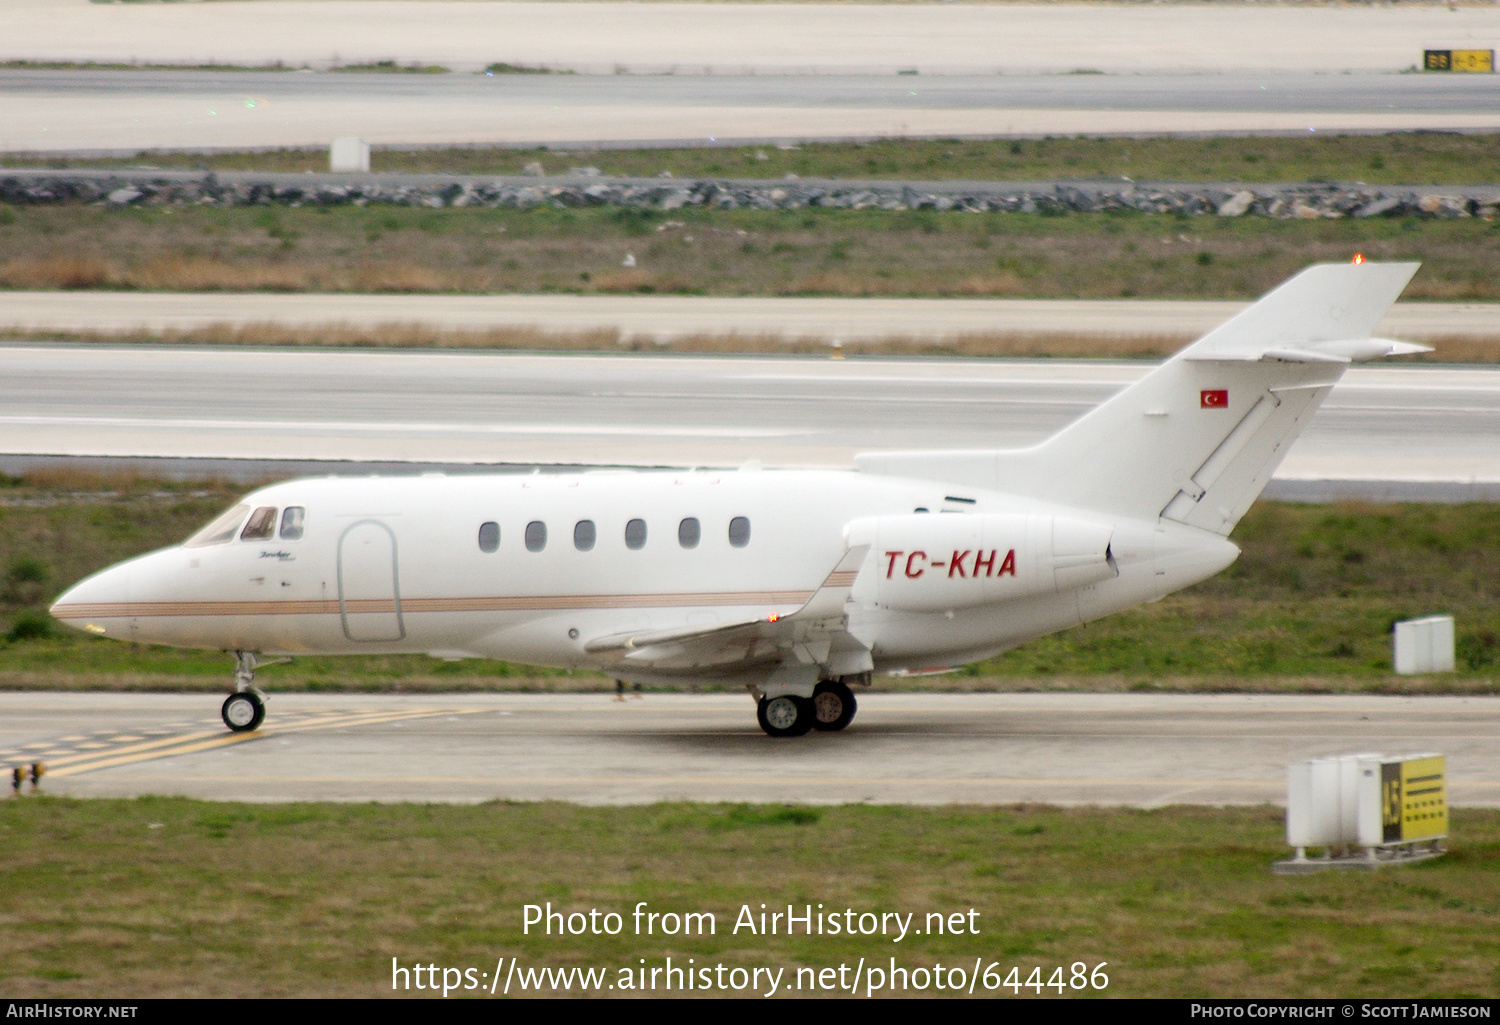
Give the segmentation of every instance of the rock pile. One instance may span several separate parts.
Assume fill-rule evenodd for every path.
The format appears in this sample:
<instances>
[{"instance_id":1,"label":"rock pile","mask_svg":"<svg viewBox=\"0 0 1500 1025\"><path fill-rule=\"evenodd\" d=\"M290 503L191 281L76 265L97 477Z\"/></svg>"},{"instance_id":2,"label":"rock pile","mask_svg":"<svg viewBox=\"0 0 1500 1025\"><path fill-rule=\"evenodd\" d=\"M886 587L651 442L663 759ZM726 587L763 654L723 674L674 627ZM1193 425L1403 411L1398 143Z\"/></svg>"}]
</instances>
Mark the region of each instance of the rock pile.
<instances>
[{"instance_id":1,"label":"rock pile","mask_svg":"<svg viewBox=\"0 0 1500 1025\"><path fill-rule=\"evenodd\" d=\"M1500 188L1479 188L1298 184L1248 186L1119 182L1040 183L858 182L823 180L700 180L603 178L591 167L575 175L551 178L414 175L228 174L164 171L0 171L0 203L15 204L83 203L117 207L198 204L222 206L389 205L438 208L476 206L513 208L611 206L638 210L815 208L1037 213L1047 215L1104 212L1315 219L1349 217L1495 218L1500 209Z\"/></svg>"}]
</instances>

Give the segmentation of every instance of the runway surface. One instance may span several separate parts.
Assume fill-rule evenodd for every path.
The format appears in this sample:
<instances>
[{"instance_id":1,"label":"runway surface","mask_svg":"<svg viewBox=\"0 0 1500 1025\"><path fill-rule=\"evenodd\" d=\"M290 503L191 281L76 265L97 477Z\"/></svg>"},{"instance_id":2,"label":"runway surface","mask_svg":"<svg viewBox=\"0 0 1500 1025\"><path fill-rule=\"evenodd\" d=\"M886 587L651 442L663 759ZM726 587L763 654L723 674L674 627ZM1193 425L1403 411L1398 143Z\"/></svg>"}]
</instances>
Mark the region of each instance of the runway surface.
<instances>
[{"instance_id":1,"label":"runway surface","mask_svg":"<svg viewBox=\"0 0 1500 1025\"><path fill-rule=\"evenodd\" d=\"M1257 74L1221 70L1217 75L975 75L914 77L905 75L655 76L426 75L143 72L0 71L0 151L74 151L327 145L337 135L357 135L377 144L475 143L572 145L875 137L1109 133L1490 130L1500 128L1500 83L1488 75L1430 76L1371 73L1322 75L1300 72Z\"/></svg>"},{"instance_id":2,"label":"runway surface","mask_svg":"<svg viewBox=\"0 0 1500 1025\"><path fill-rule=\"evenodd\" d=\"M500 799L619 804L680 800L822 803L857 801L916 804L1037 802L1130 805L1283 803L1286 764L1311 757L1369 751L1397 755L1434 751L1446 754L1453 805L1500 807L1500 700L1492 698L1387 698L1363 696L957 695L880 694L861 695L857 721L843 733L776 741L760 733L747 696L650 695L618 703L609 695L443 695L427 696L273 695L264 727L252 734L230 734L218 723L213 695L0 694L0 767L44 760L43 792L76 796L182 795L209 799L476 802Z\"/></svg>"},{"instance_id":3,"label":"runway surface","mask_svg":"<svg viewBox=\"0 0 1500 1025\"><path fill-rule=\"evenodd\" d=\"M1490 10L1438 6L1340 7L1245 4L952 4L431 3L323 0L245 4L96 4L50 0L0 0L7 28L0 60L329 66L382 60L453 68L451 74L210 73L0 70L0 152L325 145L336 136L358 135L378 144L506 143L563 144L901 136L1343 130L1493 130L1500 127L1500 86L1492 75L1412 75L1425 47L1495 47L1498 31ZM494 62L580 74L484 76L482 69Z\"/></svg>"},{"instance_id":4,"label":"runway surface","mask_svg":"<svg viewBox=\"0 0 1500 1025\"><path fill-rule=\"evenodd\" d=\"M7 372L0 380L0 454L443 462L733 466L754 459L770 466L847 466L857 451L891 448L1018 447L1045 437L1147 371L1149 364L1069 361L857 360L323 350L263 350L15 345L2 349ZM1364 366L1350 369L1281 466L1280 478L1393 481L1500 481L1500 368Z\"/></svg>"},{"instance_id":5,"label":"runway surface","mask_svg":"<svg viewBox=\"0 0 1500 1025\"><path fill-rule=\"evenodd\" d=\"M919 70L925 74L1180 70L1222 71L1403 70L1420 62L1422 47L1494 47L1496 27L1490 8L1427 5L1329 7L1253 4L846 4L401 2L397 0L268 0L253 4L92 4L82 0L2 0L7 33L0 55L12 59L261 65L278 61L319 67L384 59L474 71L498 61L595 73L773 73Z\"/></svg>"}]
</instances>

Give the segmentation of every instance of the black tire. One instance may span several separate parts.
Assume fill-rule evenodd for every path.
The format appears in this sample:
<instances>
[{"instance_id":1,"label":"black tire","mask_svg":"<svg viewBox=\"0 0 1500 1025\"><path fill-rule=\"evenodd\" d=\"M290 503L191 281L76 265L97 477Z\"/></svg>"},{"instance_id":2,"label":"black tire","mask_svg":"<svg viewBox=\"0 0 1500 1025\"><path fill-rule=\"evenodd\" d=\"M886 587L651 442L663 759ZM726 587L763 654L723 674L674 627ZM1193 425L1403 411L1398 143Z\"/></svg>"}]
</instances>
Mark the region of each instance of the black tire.
<instances>
[{"instance_id":1,"label":"black tire","mask_svg":"<svg viewBox=\"0 0 1500 1025\"><path fill-rule=\"evenodd\" d=\"M221 707L221 716L226 726L233 732L242 732L254 730L262 723L265 713L264 704L256 694L250 691L243 691L230 695Z\"/></svg>"},{"instance_id":2,"label":"black tire","mask_svg":"<svg viewBox=\"0 0 1500 1025\"><path fill-rule=\"evenodd\" d=\"M824 681L815 689L812 701L814 708L814 728L820 731L838 731L844 729L853 719L857 710L857 702L850 688L840 681Z\"/></svg>"},{"instance_id":3,"label":"black tire","mask_svg":"<svg viewBox=\"0 0 1500 1025\"><path fill-rule=\"evenodd\" d=\"M783 694L771 699L761 698L757 707L757 718L762 729L770 736L778 738L800 736L810 732L815 716L811 700L787 694Z\"/></svg>"}]
</instances>

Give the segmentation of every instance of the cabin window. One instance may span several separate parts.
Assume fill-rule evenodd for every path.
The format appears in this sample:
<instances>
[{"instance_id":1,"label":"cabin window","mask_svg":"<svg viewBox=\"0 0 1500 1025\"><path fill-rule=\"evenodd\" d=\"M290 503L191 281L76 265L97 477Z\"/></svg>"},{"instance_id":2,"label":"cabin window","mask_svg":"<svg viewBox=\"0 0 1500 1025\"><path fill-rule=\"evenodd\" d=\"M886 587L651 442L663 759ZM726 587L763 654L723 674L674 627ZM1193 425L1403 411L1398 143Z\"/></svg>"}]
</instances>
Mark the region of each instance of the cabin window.
<instances>
[{"instance_id":1,"label":"cabin window","mask_svg":"<svg viewBox=\"0 0 1500 1025\"><path fill-rule=\"evenodd\" d=\"M478 545L481 551L488 553L493 553L498 549L500 538L499 524L495 522L489 521L481 524L478 531Z\"/></svg>"},{"instance_id":2,"label":"cabin window","mask_svg":"<svg viewBox=\"0 0 1500 1025\"><path fill-rule=\"evenodd\" d=\"M242 540L251 541L258 541L269 540L274 536L277 510L275 507L262 507L256 509L250 517L240 535Z\"/></svg>"},{"instance_id":3,"label":"cabin window","mask_svg":"<svg viewBox=\"0 0 1500 1025\"><path fill-rule=\"evenodd\" d=\"M733 518L730 522L728 532L729 543L734 547L743 548L749 545L751 529L750 522L747 517L740 516Z\"/></svg>"},{"instance_id":4,"label":"cabin window","mask_svg":"<svg viewBox=\"0 0 1500 1025\"><path fill-rule=\"evenodd\" d=\"M680 545L684 548L691 549L697 547L701 538L701 526L697 518L689 517L680 521L678 533Z\"/></svg>"},{"instance_id":5,"label":"cabin window","mask_svg":"<svg viewBox=\"0 0 1500 1025\"><path fill-rule=\"evenodd\" d=\"M647 537L647 525L643 519L636 518L628 521L625 530L625 542L628 549L638 550L644 547Z\"/></svg>"},{"instance_id":6,"label":"cabin window","mask_svg":"<svg viewBox=\"0 0 1500 1025\"><path fill-rule=\"evenodd\" d=\"M291 506L284 510L281 519L279 537L284 540L297 540L302 538L304 530L305 508L298 506Z\"/></svg>"},{"instance_id":7,"label":"cabin window","mask_svg":"<svg viewBox=\"0 0 1500 1025\"><path fill-rule=\"evenodd\" d=\"M525 527L525 545L528 550L534 552L540 552L545 548L547 537L547 532L545 523L541 521L532 521Z\"/></svg>"},{"instance_id":8,"label":"cabin window","mask_svg":"<svg viewBox=\"0 0 1500 1025\"><path fill-rule=\"evenodd\" d=\"M594 522L590 520L580 520L575 525L573 538L575 546L579 551L589 551L595 546L596 538L596 527Z\"/></svg>"},{"instance_id":9,"label":"cabin window","mask_svg":"<svg viewBox=\"0 0 1500 1025\"><path fill-rule=\"evenodd\" d=\"M198 547L228 542L234 538L240 525L249 509L249 505L239 504L219 516L184 543L186 547Z\"/></svg>"}]
</instances>

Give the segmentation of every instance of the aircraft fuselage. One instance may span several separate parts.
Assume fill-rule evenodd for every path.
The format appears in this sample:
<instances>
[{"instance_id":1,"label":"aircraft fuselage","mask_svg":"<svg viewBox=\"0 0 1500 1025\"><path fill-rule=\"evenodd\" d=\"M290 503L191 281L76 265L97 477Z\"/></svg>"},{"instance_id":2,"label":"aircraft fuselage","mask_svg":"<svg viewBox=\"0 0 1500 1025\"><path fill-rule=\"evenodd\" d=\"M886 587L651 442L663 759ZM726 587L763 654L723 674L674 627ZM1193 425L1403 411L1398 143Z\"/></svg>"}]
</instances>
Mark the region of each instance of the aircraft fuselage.
<instances>
[{"instance_id":1,"label":"aircraft fuselage","mask_svg":"<svg viewBox=\"0 0 1500 1025\"><path fill-rule=\"evenodd\" d=\"M223 541L173 546L113 567L76 585L56 602L55 615L96 634L148 643L281 654L427 653L446 658L485 657L563 668L595 668L632 680L758 673L742 659L722 668L657 661L641 666L589 650L596 639L634 631L691 630L791 615L808 602L852 543L869 544L845 604L848 670L889 673L955 666L1165 594L1205 578L1232 561L1238 549L1221 537L1176 524L1135 522L989 492L850 472L741 470L303 479L252 493ZM1091 571L1052 565L1067 558L1052 546L1057 523L1079 525L1098 552Z\"/></svg>"}]
</instances>

